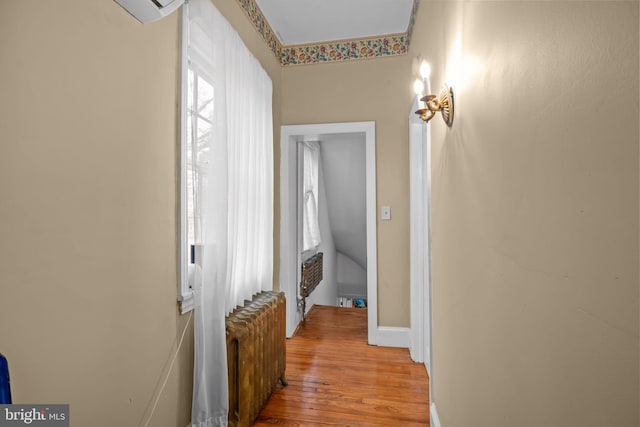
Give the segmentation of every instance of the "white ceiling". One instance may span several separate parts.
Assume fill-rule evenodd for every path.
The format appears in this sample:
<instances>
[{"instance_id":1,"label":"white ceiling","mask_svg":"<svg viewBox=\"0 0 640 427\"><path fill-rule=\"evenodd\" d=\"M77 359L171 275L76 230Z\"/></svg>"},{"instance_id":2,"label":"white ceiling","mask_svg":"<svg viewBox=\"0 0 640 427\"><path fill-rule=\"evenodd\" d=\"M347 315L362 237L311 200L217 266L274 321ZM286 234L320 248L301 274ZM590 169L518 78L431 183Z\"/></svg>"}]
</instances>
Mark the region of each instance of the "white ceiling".
<instances>
[{"instance_id":1,"label":"white ceiling","mask_svg":"<svg viewBox=\"0 0 640 427\"><path fill-rule=\"evenodd\" d=\"M295 45L356 38L363 38L407 32L412 8L413 0L255 0L283 45Z\"/></svg>"}]
</instances>

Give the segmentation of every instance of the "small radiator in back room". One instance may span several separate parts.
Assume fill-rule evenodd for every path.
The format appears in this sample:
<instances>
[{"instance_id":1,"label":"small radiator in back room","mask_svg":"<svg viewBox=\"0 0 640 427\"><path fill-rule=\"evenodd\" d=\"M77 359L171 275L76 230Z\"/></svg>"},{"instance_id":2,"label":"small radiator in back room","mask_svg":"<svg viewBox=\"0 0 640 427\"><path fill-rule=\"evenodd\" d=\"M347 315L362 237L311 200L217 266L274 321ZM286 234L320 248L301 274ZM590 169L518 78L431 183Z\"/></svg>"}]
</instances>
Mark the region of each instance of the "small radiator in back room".
<instances>
[{"instance_id":1,"label":"small radiator in back room","mask_svg":"<svg viewBox=\"0 0 640 427\"><path fill-rule=\"evenodd\" d=\"M301 273L300 294L302 298L302 308L303 322L305 318L306 304L306 298L313 292L323 279L323 253L319 252L301 263Z\"/></svg>"},{"instance_id":2,"label":"small radiator in back room","mask_svg":"<svg viewBox=\"0 0 640 427\"><path fill-rule=\"evenodd\" d=\"M236 308L226 319L228 368L229 378L229 426L250 427L275 389L279 379L283 385L287 385L285 376L286 338L286 306L284 292L261 292L253 297L252 301L246 301L244 306Z\"/></svg>"}]
</instances>

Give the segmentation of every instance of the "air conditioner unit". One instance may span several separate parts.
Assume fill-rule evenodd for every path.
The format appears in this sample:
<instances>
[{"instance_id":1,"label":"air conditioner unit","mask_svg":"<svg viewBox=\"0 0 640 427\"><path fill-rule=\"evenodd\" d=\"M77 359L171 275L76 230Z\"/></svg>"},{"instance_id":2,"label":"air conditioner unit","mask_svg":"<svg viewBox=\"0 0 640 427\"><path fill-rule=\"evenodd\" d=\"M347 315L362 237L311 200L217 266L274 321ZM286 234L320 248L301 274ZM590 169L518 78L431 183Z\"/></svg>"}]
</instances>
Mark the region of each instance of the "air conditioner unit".
<instances>
[{"instance_id":1,"label":"air conditioner unit","mask_svg":"<svg viewBox=\"0 0 640 427\"><path fill-rule=\"evenodd\" d=\"M114 0L119 4L138 20L142 23L152 22L160 19L170 14L183 4L185 0Z\"/></svg>"}]
</instances>

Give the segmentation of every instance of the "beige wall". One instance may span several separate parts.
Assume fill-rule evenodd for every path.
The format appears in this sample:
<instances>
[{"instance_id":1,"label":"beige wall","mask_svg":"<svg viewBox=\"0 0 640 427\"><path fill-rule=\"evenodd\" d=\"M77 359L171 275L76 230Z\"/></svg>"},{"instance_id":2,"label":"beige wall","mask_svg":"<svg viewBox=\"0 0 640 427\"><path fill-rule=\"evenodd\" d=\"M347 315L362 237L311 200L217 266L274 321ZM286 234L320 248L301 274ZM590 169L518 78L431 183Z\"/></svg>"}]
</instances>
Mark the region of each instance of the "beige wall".
<instances>
[{"instance_id":1,"label":"beige wall","mask_svg":"<svg viewBox=\"0 0 640 427\"><path fill-rule=\"evenodd\" d=\"M410 54L426 56L432 63L435 85L445 80L447 64L455 62L454 46L459 38L463 74L457 83L456 120L450 130L437 117L433 125L433 260L435 401L443 427L577 427L596 426L637 427L639 399L638 294L638 124L638 2L422 2Z\"/></svg>"},{"instance_id":2,"label":"beige wall","mask_svg":"<svg viewBox=\"0 0 640 427\"><path fill-rule=\"evenodd\" d=\"M12 0L0 2L0 350L9 360L14 403L70 403L72 426L135 426L149 419L152 426L185 426L190 418L193 352L192 323L189 315L179 316L176 301L177 218L176 191L178 136L179 14L142 26L111 0L69 0L54 2ZM279 130L280 92L280 68L236 4L220 0L227 16L268 71L274 83L274 127ZM151 411L158 395L160 400L153 415ZM186 327L182 348L177 349Z\"/></svg>"},{"instance_id":3,"label":"beige wall","mask_svg":"<svg viewBox=\"0 0 640 427\"><path fill-rule=\"evenodd\" d=\"M282 125L364 121L376 121L376 148L377 212L382 205L392 206L392 221L378 221L377 227L378 275L378 317L380 326L409 326L409 243L408 116L411 99L410 62L407 57L379 59L283 68Z\"/></svg>"}]
</instances>

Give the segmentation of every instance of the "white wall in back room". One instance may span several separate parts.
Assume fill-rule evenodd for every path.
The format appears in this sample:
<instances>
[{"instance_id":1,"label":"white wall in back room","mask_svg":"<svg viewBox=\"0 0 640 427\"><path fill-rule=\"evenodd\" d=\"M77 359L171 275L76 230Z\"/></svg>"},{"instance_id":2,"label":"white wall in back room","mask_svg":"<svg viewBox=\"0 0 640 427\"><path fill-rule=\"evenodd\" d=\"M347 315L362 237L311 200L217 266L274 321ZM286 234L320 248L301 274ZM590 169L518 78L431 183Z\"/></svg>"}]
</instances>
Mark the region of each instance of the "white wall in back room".
<instances>
[{"instance_id":1,"label":"white wall in back room","mask_svg":"<svg viewBox=\"0 0 640 427\"><path fill-rule=\"evenodd\" d=\"M366 201L365 190L366 186L365 141L364 134L354 133L350 134L324 134L321 139L321 156L324 171L330 222L337 253L337 296L356 297L366 297L367 280L366 275Z\"/></svg>"},{"instance_id":2,"label":"white wall in back room","mask_svg":"<svg viewBox=\"0 0 640 427\"><path fill-rule=\"evenodd\" d=\"M337 280L338 296L349 298L366 298L367 292L367 279L366 270L363 268L349 257L341 253L338 253L337 258Z\"/></svg>"}]
</instances>

